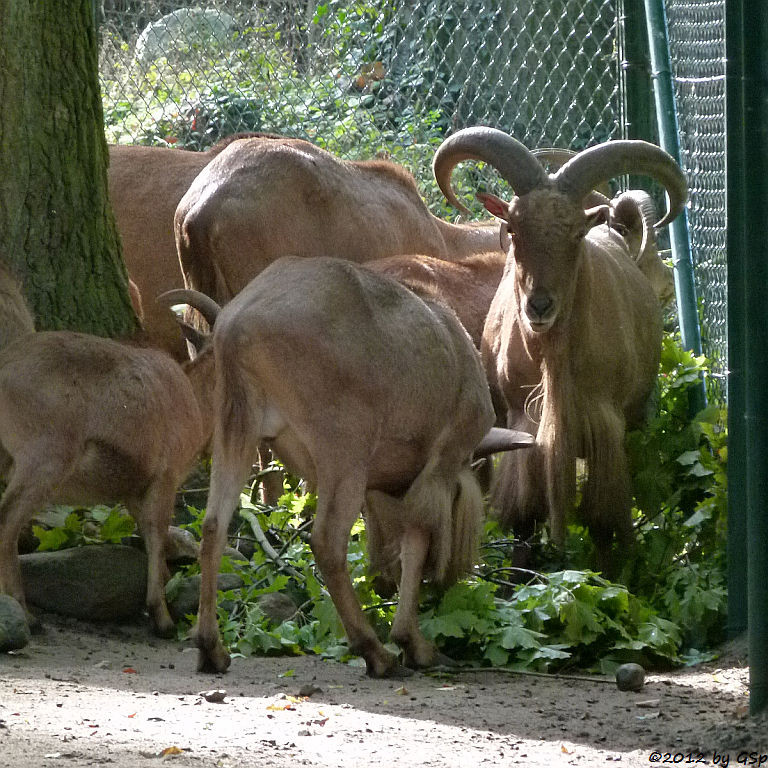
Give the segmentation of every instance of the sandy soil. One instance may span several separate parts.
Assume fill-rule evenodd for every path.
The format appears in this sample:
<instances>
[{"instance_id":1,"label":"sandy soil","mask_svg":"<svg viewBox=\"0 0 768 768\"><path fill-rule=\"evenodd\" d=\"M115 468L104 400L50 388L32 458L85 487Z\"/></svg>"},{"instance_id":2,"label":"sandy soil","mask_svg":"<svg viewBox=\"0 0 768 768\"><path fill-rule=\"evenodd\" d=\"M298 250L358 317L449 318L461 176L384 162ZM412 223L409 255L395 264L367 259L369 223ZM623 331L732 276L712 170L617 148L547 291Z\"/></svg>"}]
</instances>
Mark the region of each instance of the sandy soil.
<instances>
[{"instance_id":1,"label":"sandy soil","mask_svg":"<svg viewBox=\"0 0 768 768\"><path fill-rule=\"evenodd\" d=\"M4 768L109 766L133 768L171 762L180 768L210 766L225 768L320 766L480 767L576 765L725 764L768 765L768 717L748 717L747 672L738 644L729 648L717 663L667 675L650 675L641 693L620 692L612 682L526 676L494 671L466 672L438 677L421 674L399 681L368 680L361 668L309 657L235 659L229 672L219 677L195 673L196 652L176 642L151 639L145 626L102 627L46 615L46 631L21 652L0 657L0 766Z\"/></svg>"}]
</instances>

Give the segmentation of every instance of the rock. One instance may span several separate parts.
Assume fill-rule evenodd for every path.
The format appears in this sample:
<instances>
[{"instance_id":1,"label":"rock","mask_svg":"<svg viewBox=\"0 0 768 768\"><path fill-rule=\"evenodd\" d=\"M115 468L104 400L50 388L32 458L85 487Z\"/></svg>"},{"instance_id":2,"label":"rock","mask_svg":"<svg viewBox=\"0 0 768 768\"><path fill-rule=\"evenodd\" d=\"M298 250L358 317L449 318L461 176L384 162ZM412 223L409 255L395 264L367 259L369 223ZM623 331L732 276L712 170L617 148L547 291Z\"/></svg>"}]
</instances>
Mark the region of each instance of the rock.
<instances>
[{"instance_id":1,"label":"rock","mask_svg":"<svg viewBox=\"0 0 768 768\"><path fill-rule=\"evenodd\" d=\"M219 10L195 8L178 8L145 27L137 40L133 57L137 63L145 67L150 65L156 60L163 57L171 59L176 55L187 52L193 49L209 48L219 51L232 42L237 28L236 20L230 15Z\"/></svg>"},{"instance_id":2,"label":"rock","mask_svg":"<svg viewBox=\"0 0 768 768\"><path fill-rule=\"evenodd\" d=\"M176 622L188 614L196 614L198 609L201 578L199 574L184 579L173 598L168 600L168 607L172 617ZM237 573L223 573L218 575L218 589L225 591L243 587L243 579Z\"/></svg>"},{"instance_id":3,"label":"rock","mask_svg":"<svg viewBox=\"0 0 768 768\"><path fill-rule=\"evenodd\" d=\"M211 703L223 703L225 699L227 694L226 690L218 689L214 690L200 691L199 696Z\"/></svg>"},{"instance_id":4,"label":"rock","mask_svg":"<svg viewBox=\"0 0 768 768\"><path fill-rule=\"evenodd\" d=\"M641 665L634 663L626 663L618 667L615 677L618 689L622 691L640 691L644 683L645 670Z\"/></svg>"},{"instance_id":5,"label":"rock","mask_svg":"<svg viewBox=\"0 0 768 768\"><path fill-rule=\"evenodd\" d=\"M23 608L15 599L8 595L0 594L0 652L5 653L9 651L18 650L26 646L30 639L30 631Z\"/></svg>"},{"instance_id":6,"label":"rock","mask_svg":"<svg viewBox=\"0 0 768 768\"><path fill-rule=\"evenodd\" d=\"M190 531L174 526L170 526L165 551L166 561L173 563L191 563L197 560L199 552L199 543L195 537Z\"/></svg>"},{"instance_id":7,"label":"rock","mask_svg":"<svg viewBox=\"0 0 768 768\"><path fill-rule=\"evenodd\" d=\"M297 607L291 597L284 593L278 592L264 594L258 597L258 603L260 608L271 621L278 625L285 621L291 620L296 615Z\"/></svg>"},{"instance_id":8,"label":"rock","mask_svg":"<svg viewBox=\"0 0 768 768\"><path fill-rule=\"evenodd\" d=\"M79 547L53 552L37 552L20 556L23 584L27 602L46 610L87 620L108 621L120 621L140 614L144 609L146 595L147 559L143 551L129 546L105 544Z\"/></svg>"}]
</instances>

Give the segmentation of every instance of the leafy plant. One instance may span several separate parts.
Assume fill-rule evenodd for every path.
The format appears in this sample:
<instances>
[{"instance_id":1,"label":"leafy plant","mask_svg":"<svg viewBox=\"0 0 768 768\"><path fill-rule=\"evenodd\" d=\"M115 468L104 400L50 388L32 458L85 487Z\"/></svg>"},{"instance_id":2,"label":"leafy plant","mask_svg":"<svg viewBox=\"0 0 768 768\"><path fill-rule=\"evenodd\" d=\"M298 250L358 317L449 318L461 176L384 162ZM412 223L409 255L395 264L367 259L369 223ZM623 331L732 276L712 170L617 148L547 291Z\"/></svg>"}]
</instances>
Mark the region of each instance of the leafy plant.
<instances>
[{"instance_id":1,"label":"leafy plant","mask_svg":"<svg viewBox=\"0 0 768 768\"><path fill-rule=\"evenodd\" d=\"M59 524L49 528L38 525L32 527L33 535L39 540L38 551L53 551L87 544L110 543L119 543L134 533L136 527L133 518L121 507L96 506L92 508L76 508L64 506L57 506L52 509L52 514Z\"/></svg>"}]
</instances>

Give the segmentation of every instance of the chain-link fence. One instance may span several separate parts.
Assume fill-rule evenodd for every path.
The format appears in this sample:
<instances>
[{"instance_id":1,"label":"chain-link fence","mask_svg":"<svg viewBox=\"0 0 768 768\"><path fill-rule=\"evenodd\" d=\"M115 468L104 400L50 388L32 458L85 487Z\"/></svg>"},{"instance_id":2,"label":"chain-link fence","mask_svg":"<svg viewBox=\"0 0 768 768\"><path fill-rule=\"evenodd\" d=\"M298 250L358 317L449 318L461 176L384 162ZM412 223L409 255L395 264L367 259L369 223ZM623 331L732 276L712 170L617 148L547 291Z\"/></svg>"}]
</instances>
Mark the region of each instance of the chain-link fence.
<instances>
[{"instance_id":1,"label":"chain-link fence","mask_svg":"<svg viewBox=\"0 0 768 768\"><path fill-rule=\"evenodd\" d=\"M412 169L434 213L448 214L431 178L430 165L435 146L450 132L466 125L488 124L510 132L530 147L557 146L578 149L621 135L627 123L620 0L377 0L355 3L332 0L221 0L196 9L176 0L101 0L98 8L106 130L110 141L130 143L168 143L199 149L237 131L269 131L309 139L344 157L362 158L384 151ZM691 185L692 244L706 353L714 359L714 396L722 401L725 389L717 385L725 370L724 43L723 0L667 0L671 49L677 93L683 163ZM466 171L466 193L480 180L492 188L496 182L475 169Z\"/></svg>"},{"instance_id":2,"label":"chain-link fence","mask_svg":"<svg viewBox=\"0 0 768 768\"><path fill-rule=\"evenodd\" d=\"M435 145L449 132L464 125L487 124L510 132L530 146L560 146L578 149L619 135L620 94L615 0L383 0L359 3L306 0L233 0L207 4L204 10L165 0L102 0L98 10L101 41L101 72L108 140L129 143L172 143L191 148L203 148L236 131L269 131L310 139L344 157L361 158L384 150L413 169L430 205L439 199L429 177L429 166Z\"/></svg>"},{"instance_id":3,"label":"chain-link fence","mask_svg":"<svg viewBox=\"0 0 768 768\"><path fill-rule=\"evenodd\" d=\"M713 361L709 386L710 395L720 402L725 401L725 374L727 369L726 284L725 131L725 0L667 0L668 28L680 134L682 164L689 181L690 195L689 221L697 292L701 307L702 339L705 353Z\"/></svg>"}]
</instances>

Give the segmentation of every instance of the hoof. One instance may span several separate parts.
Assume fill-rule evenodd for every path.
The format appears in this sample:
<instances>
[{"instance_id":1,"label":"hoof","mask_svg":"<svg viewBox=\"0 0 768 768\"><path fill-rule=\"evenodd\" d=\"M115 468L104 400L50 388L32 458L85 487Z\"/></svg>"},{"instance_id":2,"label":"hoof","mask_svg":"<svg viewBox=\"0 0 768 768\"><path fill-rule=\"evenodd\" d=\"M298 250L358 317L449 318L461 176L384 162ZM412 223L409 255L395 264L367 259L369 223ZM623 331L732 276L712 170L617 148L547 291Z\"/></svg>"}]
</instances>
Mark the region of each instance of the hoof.
<instances>
[{"instance_id":1,"label":"hoof","mask_svg":"<svg viewBox=\"0 0 768 768\"><path fill-rule=\"evenodd\" d=\"M176 634L176 629L174 624L172 623L169 625L159 625L153 622L153 633L158 637L165 639L173 639Z\"/></svg>"},{"instance_id":2,"label":"hoof","mask_svg":"<svg viewBox=\"0 0 768 768\"><path fill-rule=\"evenodd\" d=\"M414 670L397 662L382 669L374 669L368 664L366 668L366 672L369 677L380 679L398 679L410 677L414 674Z\"/></svg>"},{"instance_id":3,"label":"hoof","mask_svg":"<svg viewBox=\"0 0 768 768\"><path fill-rule=\"evenodd\" d=\"M41 620L28 611L25 610L25 617L31 634L36 635L44 634L45 628Z\"/></svg>"},{"instance_id":4,"label":"hoof","mask_svg":"<svg viewBox=\"0 0 768 768\"><path fill-rule=\"evenodd\" d=\"M208 673L213 674L226 672L230 665L231 659L229 655L221 645L215 648L210 650L199 649L197 671L200 673Z\"/></svg>"},{"instance_id":5,"label":"hoof","mask_svg":"<svg viewBox=\"0 0 768 768\"><path fill-rule=\"evenodd\" d=\"M176 627L167 610L155 615L150 611L150 619L153 633L157 636L163 638L170 639L176 636Z\"/></svg>"}]
</instances>

